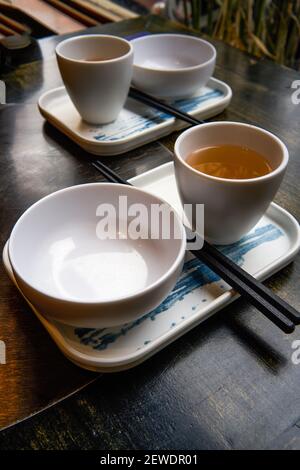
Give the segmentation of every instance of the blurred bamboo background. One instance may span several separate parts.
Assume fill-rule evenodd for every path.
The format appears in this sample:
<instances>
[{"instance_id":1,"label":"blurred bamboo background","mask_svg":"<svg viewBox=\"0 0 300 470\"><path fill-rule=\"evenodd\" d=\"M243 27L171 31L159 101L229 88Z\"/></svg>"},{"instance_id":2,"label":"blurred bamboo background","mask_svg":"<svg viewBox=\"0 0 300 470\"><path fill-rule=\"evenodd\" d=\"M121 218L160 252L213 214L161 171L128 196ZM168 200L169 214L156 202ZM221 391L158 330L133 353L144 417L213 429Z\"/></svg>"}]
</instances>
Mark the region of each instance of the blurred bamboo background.
<instances>
[{"instance_id":1,"label":"blurred bamboo background","mask_svg":"<svg viewBox=\"0 0 300 470\"><path fill-rule=\"evenodd\" d=\"M281 64L300 70L300 0L176 0L173 5L176 9L175 15L189 26L206 33L213 37L224 41L234 46L258 56L266 56Z\"/></svg>"},{"instance_id":2,"label":"blurred bamboo background","mask_svg":"<svg viewBox=\"0 0 300 470\"><path fill-rule=\"evenodd\" d=\"M78 31L86 27L113 21L132 18L145 13L151 9L156 13L164 14L210 36L224 41L233 46L249 52L259 57L265 56L281 64L300 70L300 0L155 0L108 0L0 0L0 41L7 36L26 33L38 38L53 34L62 34Z\"/></svg>"}]
</instances>

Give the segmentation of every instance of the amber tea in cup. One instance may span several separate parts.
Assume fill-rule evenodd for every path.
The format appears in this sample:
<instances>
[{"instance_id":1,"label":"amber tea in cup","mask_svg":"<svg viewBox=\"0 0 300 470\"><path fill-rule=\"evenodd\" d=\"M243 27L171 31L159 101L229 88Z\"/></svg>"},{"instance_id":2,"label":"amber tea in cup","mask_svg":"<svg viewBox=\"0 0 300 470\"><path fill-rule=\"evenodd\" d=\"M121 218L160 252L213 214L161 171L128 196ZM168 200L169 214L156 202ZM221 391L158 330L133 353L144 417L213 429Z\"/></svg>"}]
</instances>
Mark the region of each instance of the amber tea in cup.
<instances>
[{"instance_id":1,"label":"amber tea in cup","mask_svg":"<svg viewBox=\"0 0 300 470\"><path fill-rule=\"evenodd\" d=\"M208 175L220 178L231 179L249 179L263 176L273 171L267 159L259 153L247 147L231 145L218 145L216 146L203 147L194 151L187 156L186 161L190 166L199 171Z\"/></svg>"}]
</instances>

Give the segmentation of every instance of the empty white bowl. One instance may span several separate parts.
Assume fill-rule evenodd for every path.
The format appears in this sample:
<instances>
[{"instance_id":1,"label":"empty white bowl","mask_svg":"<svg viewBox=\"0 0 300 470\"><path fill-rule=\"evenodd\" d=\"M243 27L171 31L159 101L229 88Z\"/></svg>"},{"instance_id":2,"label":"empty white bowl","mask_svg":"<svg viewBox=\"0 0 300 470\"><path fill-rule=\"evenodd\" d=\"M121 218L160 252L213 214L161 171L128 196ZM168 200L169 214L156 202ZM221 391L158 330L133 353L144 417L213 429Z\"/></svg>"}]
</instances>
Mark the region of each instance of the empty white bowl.
<instances>
[{"instance_id":1,"label":"empty white bowl","mask_svg":"<svg viewBox=\"0 0 300 470\"><path fill-rule=\"evenodd\" d=\"M35 307L48 318L71 325L85 327L103 327L119 325L132 321L150 311L160 304L172 289L182 269L186 245L185 232L179 217L173 212L173 237L164 240L161 231L158 239L139 239L135 240L126 238L120 227L117 239L99 239L99 223L105 219L112 220L111 215L99 214L99 204L111 204L116 208L118 221L126 219L123 212L118 212L119 196L127 196L127 204L142 203L149 211L152 204L162 204L162 200L144 191L134 187L110 183L95 183L75 186L58 191L42 199L29 208L17 222L12 231L9 243L9 256L16 279L22 291ZM128 220L123 227L128 228ZM107 207L102 205L102 211Z\"/></svg>"},{"instance_id":2,"label":"empty white bowl","mask_svg":"<svg viewBox=\"0 0 300 470\"><path fill-rule=\"evenodd\" d=\"M202 39L193 36L174 34L157 34L141 37L133 40L132 43L134 50L134 60L133 83L137 88L157 97L165 99L179 99L188 97L194 94L197 90L206 85L214 70L216 59L216 51L213 45Z\"/></svg>"}]
</instances>

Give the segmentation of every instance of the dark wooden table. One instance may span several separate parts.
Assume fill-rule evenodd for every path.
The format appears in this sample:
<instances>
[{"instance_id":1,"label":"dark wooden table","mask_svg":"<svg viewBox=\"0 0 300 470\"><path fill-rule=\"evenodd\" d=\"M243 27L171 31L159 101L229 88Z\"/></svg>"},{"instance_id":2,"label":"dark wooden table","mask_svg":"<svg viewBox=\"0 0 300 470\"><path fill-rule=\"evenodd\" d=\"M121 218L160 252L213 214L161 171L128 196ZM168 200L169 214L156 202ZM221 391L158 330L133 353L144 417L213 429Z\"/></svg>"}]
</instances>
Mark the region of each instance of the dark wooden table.
<instances>
[{"instance_id":1,"label":"dark wooden table","mask_svg":"<svg viewBox=\"0 0 300 470\"><path fill-rule=\"evenodd\" d=\"M239 300L165 349L142 365L130 371L109 375L98 375L81 370L67 361L56 348L10 282L0 267L0 338L7 344L7 365L0 365L0 426L4 427L41 410L88 384L93 383L59 404L30 419L2 431L0 435L0 449L128 449L132 448L211 449L279 448L300 449L300 365L294 365L291 360L293 340L300 339L300 328L291 336L285 336L245 301ZM102 180L89 163L90 156L42 120L35 104L41 93L61 83L54 57L54 49L60 37L42 40L12 62L12 66L0 77L6 81L8 105L0 107L0 245L1 249L17 219L26 208L41 197L55 190L74 184ZM243 121L262 126L274 132L287 143L291 158L287 175L275 200L300 220L299 180L300 176L299 129L300 106L293 105L291 83L298 78L298 73L263 60L259 61L222 43L216 43L218 58L215 76L227 82L233 88L233 100L228 110L216 119ZM106 162L127 178L170 160L170 153L159 143L154 143L124 156L105 158ZM296 307L300 308L299 278L300 257L295 262L270 279L267 284ZM142 31L179 31L180 27L155 17L145 17L97 28L101 31L125 36ZM176 135L161 141L171 149Z\"/></svg>"}]
</instances>

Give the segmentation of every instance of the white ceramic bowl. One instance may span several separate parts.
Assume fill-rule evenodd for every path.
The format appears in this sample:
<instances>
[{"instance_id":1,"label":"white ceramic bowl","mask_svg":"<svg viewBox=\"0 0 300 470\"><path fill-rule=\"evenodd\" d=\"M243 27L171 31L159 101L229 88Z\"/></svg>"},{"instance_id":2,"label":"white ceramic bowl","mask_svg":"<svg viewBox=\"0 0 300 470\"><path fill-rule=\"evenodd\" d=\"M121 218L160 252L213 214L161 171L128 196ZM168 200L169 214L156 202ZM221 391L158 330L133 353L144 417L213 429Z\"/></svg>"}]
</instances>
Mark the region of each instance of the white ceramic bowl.
<instances>
[{"instance_id":1,"label":"white ceramic bowl","mask_svg":"<svg viewBox=\"0 0 300 470\"><path fill-rule=\"evenodd\" d=\"M134 49L134 59L133 82L134 86L154 96L165 99L179 99L188 97L192 95L200 88L206 85L214 70L216 59L216 51L213 45L206 41L196 37L186 35L172 34L157 34L141 37L131 41Z\"/></svg>"},{"instance_id":2,"label":"white ceramic bowl","mask_svg":"<svg viewBox=\"0 0 300 470\"><path fill-rule=\"evenodd\" d=\"M125 222L125 231L119 227L120 238L115 239L99 239L98 234L105 230L98 225L106 219L112 221L112 215L108 216L109 212L99 212L100 202L102 211L106 210L107 204L111 204L117 209L117 219L124 221L123 212L118 212L120 194L127 197L128 208L135 203L141 203L149 210L152 204L162 204L162 200L140 189L129 186L110 183L96 183L76 186L58 191L42 199L29 208L17 222L12 231L9 243L9 256L17 282L25 295L40 312L49 318L63 323L84 327L102 327L120 325L134 320L150 311L160 304L172 289L182 269L186 247L185 232L179 217L173 212L173 229L177 230L177 235L165 240L160 232L159 239L126 239L124 236L129 222Z\"/></svg>"}]
</instances>

